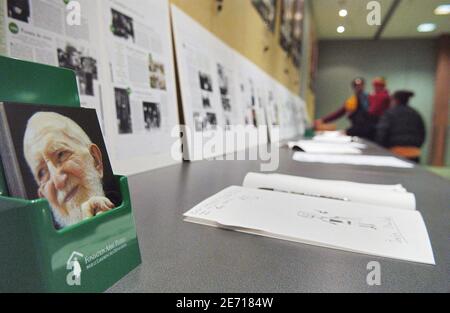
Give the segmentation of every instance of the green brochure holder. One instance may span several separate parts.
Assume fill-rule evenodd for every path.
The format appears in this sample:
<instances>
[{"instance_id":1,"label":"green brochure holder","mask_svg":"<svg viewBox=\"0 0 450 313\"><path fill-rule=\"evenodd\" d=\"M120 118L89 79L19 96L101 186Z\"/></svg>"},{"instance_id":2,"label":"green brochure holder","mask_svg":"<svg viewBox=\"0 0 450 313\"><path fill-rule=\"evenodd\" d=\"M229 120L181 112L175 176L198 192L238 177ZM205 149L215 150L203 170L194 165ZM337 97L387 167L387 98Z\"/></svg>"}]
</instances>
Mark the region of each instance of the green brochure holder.
<instances>
[{"instance_id":1,"label":"green brochure holder","mask_svg":"<svg viewBox=\"0 0 450 313\"><path fill-rule=\"evenodd\" d=\"M105 291L127 274L141 264L141 258L131 204L127 178L118 176L123 202L119 207L73 226L58 230L54 227L49 204L45 199L29 201L0 196L0 292L75 292L80 293ZM80 107L77 84L74 72L68 70L6 58L0 56L0 101L9 101L58 105L63 104L73 107Z\"/></svg>"},{"instance_id":2,"label":"green brochure holder","mask_svg":"<svg viewBox=\"0 0 450 313\"><path fill-rule=\"evenodd\" d=\"M307 129L306 130L304 136L304 138L310 139L314 137L315 135L315 130L313 128L309 128Z\"/></svg>"}]
</instances>

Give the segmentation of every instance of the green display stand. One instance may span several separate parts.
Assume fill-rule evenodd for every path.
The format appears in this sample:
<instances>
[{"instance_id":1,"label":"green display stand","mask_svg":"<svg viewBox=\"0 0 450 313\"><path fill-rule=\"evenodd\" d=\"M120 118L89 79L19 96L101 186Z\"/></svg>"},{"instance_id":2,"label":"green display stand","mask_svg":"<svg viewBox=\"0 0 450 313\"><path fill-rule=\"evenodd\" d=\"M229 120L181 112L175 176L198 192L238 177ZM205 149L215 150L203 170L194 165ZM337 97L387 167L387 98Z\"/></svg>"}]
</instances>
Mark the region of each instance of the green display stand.
<instances>
[{"instance_id":1,"label":"green display stand","mask_svg":"<svg viewBox=\"0 0 450 313\"><path fill-rule=\"evenodd\" d=\"M315 135L315 130L313 128L309 128L307 129L306 130L304 136L304 138L309 139L313 138Z\"/></svg>"},{"instance_id":2,"label":"green display stand","mask_svg":"<svg viewBox=\"0 0 450 313\"><path fill-rule=\"evenodd\" d=\"M0 292L102 292L106 290L141 263L141 259L127 181L125 177L116 176L120 185L123 202L119 207L78 224L58 231L54 227L49 204L45 199L29 201L0 196ZM75 74L68 70L0 57L0 101L9 101L58 105L62 104L74 107L80 106Z\"/></svg>"}]
</instances>

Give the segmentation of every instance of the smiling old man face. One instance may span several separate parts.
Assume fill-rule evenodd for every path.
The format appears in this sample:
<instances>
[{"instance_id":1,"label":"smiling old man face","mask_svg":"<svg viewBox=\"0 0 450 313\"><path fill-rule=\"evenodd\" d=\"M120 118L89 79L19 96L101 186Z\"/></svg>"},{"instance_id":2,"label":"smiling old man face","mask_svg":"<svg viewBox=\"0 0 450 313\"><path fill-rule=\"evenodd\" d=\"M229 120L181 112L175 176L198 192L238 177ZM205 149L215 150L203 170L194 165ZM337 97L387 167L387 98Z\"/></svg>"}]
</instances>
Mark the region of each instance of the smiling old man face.
<instances>
[{"instance_id":1,"label":"smiling old man face","mask_svg":"<svg viewBox=\"0 0 450 313\"><path fill-rule=\"evenodd\" d=\"M103 165L101 152L97 145L93 144L85 132L72 120L57 113L41 112L32 116L28 122L24 138L24 155L38 185L38 195L48 200L53 212L55 221L61 228L75 224L100 212L107 211L115 206L104 196L102 181L103 175Z\"/></svg>"}]
</instances>

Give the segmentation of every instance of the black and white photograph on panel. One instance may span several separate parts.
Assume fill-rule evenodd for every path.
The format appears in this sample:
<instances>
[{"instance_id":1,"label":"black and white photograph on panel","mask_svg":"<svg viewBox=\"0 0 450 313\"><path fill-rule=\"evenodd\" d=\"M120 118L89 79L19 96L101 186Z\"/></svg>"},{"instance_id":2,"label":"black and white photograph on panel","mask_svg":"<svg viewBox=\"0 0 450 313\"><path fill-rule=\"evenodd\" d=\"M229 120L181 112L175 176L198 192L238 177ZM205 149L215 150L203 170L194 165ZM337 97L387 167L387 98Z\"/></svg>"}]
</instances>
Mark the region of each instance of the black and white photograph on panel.
<instances>
[{"instance_id":1,"label":"black and white photograph on panel","mask_svg":"<svg viewBox=\"0 0 450 313\"><path fill-rule=\"evenodd\" d=\"M200 92L201 98L201 102L203 109L208 109L212 108L212 97L213 89L212 78L210 75L203 72L199 72L198 74L199 78L199 85L201 90Z\"/></svg>"},{"instance_id":2,"label":"black and white photograph on panel","mask_svg":"<svg viewBox=\"0 0 450 313\"><path fill-rule=\"evenodd\" d=\"M195 112L193 115L194 119L195 129L198 132L216 130L218 124L217 117L215 113L209 113L211 112L203 113Z\"/></svg>"},{"instance_id":3,"label":"black and white photograph on panel","mask_svg":"<svg viewBox=\"0 0 450 313\"><path fill-rule=\"evenodd\" d=\"M223 65L219 63L217 66L219 82L219 86L221 97L221 101L224 111L229 112L232 110L230 94L230 83L229 78Z\"/></svg>"},{"instance_id":4,"label":"black and white photograph on panel","mask_svg":"<svg viewBox=\"0 0 450 313\"><path fill-rule=\"evenodd\" d=\"M127 89L115 88L115 100L117 117L118 129L119 134L129 134L133 133L132 121L131 112L129 92Z\"/></svg>"},{"instance_id":5,"label":"black and white photograph on panel","mask_svg":"<svg viewBox=\"0 0 450 313\"><path fill-rule=\"evenodd\" d=\"M269 106L271 109L271 118L272 126L280 126L280 120L279 116L280 112L278 104L274 95L273 91L269 91Z\"/></svg>"},{"instance_id":6,"label":"black and white photograph on panel","mask_svg":"<svg viewBox=\"0 0 450 313\"><path fill-rule=\"evenodd\" d=\"M227 130L231 130L231 129L233 125L231 118L228 114L226 114L224 115L225 121L225 129Z\"/></svg>"},{"instance_id":7,"label":"black and white photograph on panel","mask_svg":"<svg viewBox=\"0 0 450 313\"><path fill-rule=\"evenodd\" d=\"M160 106L158 103L148 102L143 102L144 123L146 131L156 130L161 128L161 122L162 122Z\"/></svg>"},{"instance_id":8,"label":"black and white photograph on panel","mask_svg":"<svg viewBox=\"0 0 450 313\"><path fill-rule=\"evenodd\" d=\"M211 102L210 93L208 92L202 91L201 95L202 99L202 105L204 109L208 109L211 108Z\"/></svg>"},{"instance_id":9,"label":"black and white photograph on panel","mask_svg":"<svg viewBox=\"0 0 450 313\"><path fill-rule=\"evenodd\" d=\"M280 35L280 44L283 49L290 55L293 41L292 35L293 33L293 22L295 13L294 8L295 0L281 0L281 12Z\"/></svg>"},{"instance_id":10,"label":"black and white photograph on panel","mask_svg":"<svg viewBox=\"0 0 450 313\"><path fill-rule=\"evenodd\" d=\"M217 121L217 117L215 113L207 113L206 116L206 123L205 130L216 130L217 128L218 123Z\"/></svg>"},{"instance_id":11,"label":"black and white photograph on panel","mask_svg":"<svg viewBox=\"0 0 450 313\"><path fill-rule=\"evenodd\" d=\"M18 20L25 23L29 23L30 15L30 5L29 0L7 0L7 5L8 17Z\"/></svg>"},{"instance_id":12,"label":"black and white photograph on panel","mask_svg":"<svg viewBox=\"0 0 450 313\"><path fill-rule=\"evenodd\" d=\"M211 76L205 73L199 72L199 78L200 86L201 90L209 92L213 92L212 80Z\"/></svg>"},{"instance_id":13,"label":"black and white photograph on panel","mask_svg":"<svg viewBox=\"0 0 450 313\"><path fill-rule=\"evenodd\" d=\"M135 38L134 23L132 18L114 9L111 10L112 14L112 21L111 30L114 35L123 39L135 41Z\"/></svg>"},{"instance_id":14,"label":"black and white photograph on panel","mask_svg":"<svg viewBox=\"0 0 450 313\"><path fill-rule=\"evenodd\" d=\"M299 68L300 66L302 54L302 41L303 35L304 13L304 0L295 0L294 9L293 23L292 30L292 40L291 53L293 62L295 66Z\"/></svg>"},{"instance_id":15,"label":"black and white photograph on panel","mask_svg":"<svg viewBox=\"0 0 450 313\"><path fill-rule=\"evenodd\" d=\"M252 0L253 5L260 15L262 19L272 33L275 29L276 15L277 0Z\"/></svg>"},{"instance_id":16,"label":"black and white photograph on panel","mask_svg":"<svg viewBox=\"0 0 450 313\"><path fill-rule=\"evenodd\" d=\"M95 96L94 84L94 80L98 80L97 60L89 56L84 55L82 51L71 44L66 44L66 46L62 48L58 48L57 51L58 63L60 67L66 68L75 71L79 83L80 95Z\"/></svg>"},{"instance_id":17,"label":"black and white photograph on panel","mask_svg":"<svg viewBox=\"0 0 450 313\"><path fill-rule=\"evenodd\" d=\"M201 113L197 112L196 111L193 115L195 128L196 132L200 132L203 131L204 125L204 118L203 118Z\"/></svg>"},{"instance_id":18,"label":"black and white photograph on panel","mask_svg":"<svg viewBox=\"0 0 450 313\"><path fill-rule=\"evenodd\" d=\"M151 54L149 54L149 60L150 82L150 87L153 89L166 90L167 88L166 84L165 69L164 64L155 60L157 59Z\"/></svg>"},{"instance_id":19,"label":"black and white photograph on panel","mask_svg":"<svg viewBox=\"0 0 450 313\"><path fill-rule=\"evenodd\" d=\"M245 124L253 126L258 128L258 123L256 110L257 108L256 95L254 83L252 79L248 79L246 82L242 82L240 85L241 92L245 106Z\"/></svg>"},{"instance_id":20,"label":"black and white photograph on panel","mask_svg":"<svg viewBox=\"0 0 450 313\"><path fill-rule=\"evenodd\" d=\"M249 101L249 98L247 94L247 90L246 86L244 82L241 82L239 86L240 88L241 98L243 101L244 106L245 124L246 125L248 126L252 124L251 121L251 117L250 113L251 109L251 105Z\"/></svg>"}]
</instances>

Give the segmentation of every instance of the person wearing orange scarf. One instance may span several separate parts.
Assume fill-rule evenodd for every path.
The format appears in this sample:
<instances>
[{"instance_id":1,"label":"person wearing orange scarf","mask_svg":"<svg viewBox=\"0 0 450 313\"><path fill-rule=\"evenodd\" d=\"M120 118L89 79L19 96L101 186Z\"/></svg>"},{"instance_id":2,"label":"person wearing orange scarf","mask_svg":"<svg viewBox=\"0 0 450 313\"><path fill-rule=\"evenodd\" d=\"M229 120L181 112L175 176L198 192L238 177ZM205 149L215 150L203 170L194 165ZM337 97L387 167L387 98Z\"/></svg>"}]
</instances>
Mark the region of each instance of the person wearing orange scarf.
<instances>
[{"instance_id":1,"label":"person wearing orange scarf","mask_svg":"<svg viewBox=\"0 0 450 313\"><path fill-rule=\"evenodd\" d=\"M363 139L374 140L376 129L376 125L381 117L390 106L390 96L388 91L386 88L386 82L384 78L379 77L374 79L373 84L374 91L370 96L364 91L365 87L365 80L362 78L357 78L353 80L352 85L354 91L354 95L347 99L341 108L325 117L316 121L315 124L317 129L321 125L330 123L339 119L346 115L352 124L350 128L346 130L347 135L363 138Z\"/></svg>"},{"instance_id":2,"label":"person wearing orange scarf","mask_svg":"<svg viewBox=\"0 0 450 313\"><path fill-rule=\"evenodd\" d=\"M373 140L374 130L374 125L372 128L371 118L368 112L370 104L368 95L365 91L365 80L362 78L355 78L352 82L352 87L355 94L348 99L347 99L342 106L336 111L323 118L316 121L316 128L320 125L330 123L339 119L346 115L351 123L351 127L346 130L347 135Z\"/></svg>"}]
</instances>

